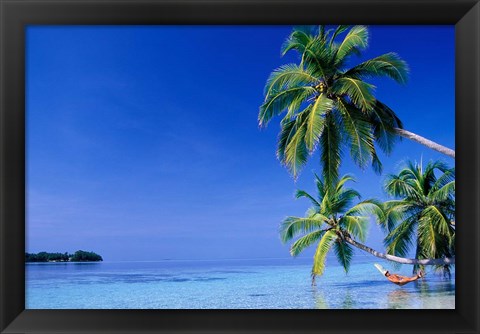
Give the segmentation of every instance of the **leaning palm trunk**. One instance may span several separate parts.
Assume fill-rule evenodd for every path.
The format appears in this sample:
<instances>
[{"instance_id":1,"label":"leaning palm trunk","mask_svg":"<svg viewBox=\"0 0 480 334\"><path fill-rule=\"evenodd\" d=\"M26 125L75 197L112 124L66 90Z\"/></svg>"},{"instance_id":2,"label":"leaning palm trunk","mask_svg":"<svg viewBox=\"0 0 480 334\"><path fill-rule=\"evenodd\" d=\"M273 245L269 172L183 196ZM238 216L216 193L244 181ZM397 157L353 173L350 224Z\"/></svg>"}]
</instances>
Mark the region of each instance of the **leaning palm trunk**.
<instances>
[{"instance_id":1,"label":"leaning palm trunk","mask_svg":"<svg viewBox=\"0 0 480 334\"><path fill-rule=\"evenodd\" d=\"M414 259L404 258L392 255L381 253L371 248L356 241L349 237L344 236L344 240L350 244L356 247L377 257L388 260L403 264L416 265L444 265L455 264L455 258L428 259Z\"/></svg>"},{"instance_id":2,"label":"leaning palm trunk","mask_svg":"<svg viewBox=\"0 0 480 334\"><path fill-rule=\"evenodd\" d=\"M455 159L455 151L432 141L416 134L406 130L398 128L394 128L395 132L400 136L414 141L434 150L451 157Z\"/></svg>"}]
</instances>

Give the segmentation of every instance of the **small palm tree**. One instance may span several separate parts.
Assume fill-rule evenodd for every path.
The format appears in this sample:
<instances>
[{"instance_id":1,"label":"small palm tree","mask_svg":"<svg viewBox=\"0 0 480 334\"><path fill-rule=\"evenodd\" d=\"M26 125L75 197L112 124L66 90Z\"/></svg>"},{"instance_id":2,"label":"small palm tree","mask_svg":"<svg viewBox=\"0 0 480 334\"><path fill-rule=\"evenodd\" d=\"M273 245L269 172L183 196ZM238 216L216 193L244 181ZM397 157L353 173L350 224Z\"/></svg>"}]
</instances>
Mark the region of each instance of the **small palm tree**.
<instances>
[{"instance_id":1,"label":"small palm tree","mask_svg":"<svg viewBox=\"0 0 480 334\"><path fill-rule=\"evenodd\" d=\"M287 217L282 223L280 227L281 240L285 243L300 235L300 237L291 245L290 252L292 256L297 256L306 248L318 242L314 257L312 272L312 285L317 275L322 275L324 271L327 253L333 248L339 262L344 268L348 272L353 253L353 249L347 240L358 239L365 242L368 229L369 219L369 214L373 213L383 219L383 213L380 203L374 200L366 200L352 206L353 200L360 199L360 195L357 191L345 187L345 182L354 181L353 177L347 175L339 179L332 187L315 174L315 179L318 192L317 197L313 196L302 190L296 192L296 198L304 197L310 199L312 206L304 217Z\"/></svg>"},{"instance_id":2,"label":"small palm tree","mask_svg":"<svg viewBox=\"0 0 480 334\"><path fill-rule=\"evenodd\" d=\"M388 233L385 239L385 245L388 253L393 255L404 256L415 246L415 259L425 259L430 258L434 259L449 258L455 255L455 168L450 168L444 163L438 161L428 163L424 170L422 164L408 162L406 167L397 174L388 176L385 183L386 192L396 199L384 203L385 215L383 226ZM448 275L450 271L450 264L445 264L436 267L443 270ZM420 266L414 265L414 271L418 270Z\"/></svg>"},{"instance_id":3,"label":"small palm tree","mask_svg":"<svg viewBox=\"0 0 480 334\"><path fill-rule=\"evenodd\" d=\"M365 80L374 77L388 77L401 84L407 83L408 66L396 53L387 53L348 68L350 58L368 46L368 31L366 26L352 26L340 25L333 31L325 31L325 26L296 28L283 45L282 54L295 49L300 55L300 64L287 64L273 71L267 81L265 88L265 99L259 110L259 126L266 126L272 118L285 112L281 125L278 143L277 156L296 178L310 155L319 147L321 154L321 163L324 181L333 184L338 178L343 146L346 143L352 157L356 164L363 168L371 164L376 172L381 172L381 164L377 155L376 146L388 154L392 150L395 139L400 135L414 140L423 139L427 142L436 144L402 129L402 123L395 113L385 104L375 98L373 85ZM350 29L342 41L337 41L338 36Z\"/></svg>"}]
</instances>

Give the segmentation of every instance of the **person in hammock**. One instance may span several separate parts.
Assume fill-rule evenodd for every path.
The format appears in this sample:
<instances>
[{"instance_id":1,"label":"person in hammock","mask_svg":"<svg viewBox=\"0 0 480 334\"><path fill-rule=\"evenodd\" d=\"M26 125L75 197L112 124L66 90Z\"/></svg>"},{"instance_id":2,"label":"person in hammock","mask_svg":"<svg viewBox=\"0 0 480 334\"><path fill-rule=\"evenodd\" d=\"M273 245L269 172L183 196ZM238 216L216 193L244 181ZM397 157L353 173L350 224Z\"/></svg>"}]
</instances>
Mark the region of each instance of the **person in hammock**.
<instances>
[{"instance_id":1,"label":"person in hammock","mask_svg":"<svg viewBox=\"0 0 480 334\"><path fill-rule=\"evenodd\" d=\"M400 286L402 286L410 282L416 281L420 278L424 277L426 275L421 271L419 271L415 276L411 277L404 276L396 274L392 274L387 270L380 265L376 263L373 265L391 282Z\"/></svg>"},{"instance_id":2,"label":"person in hammock","mask_svg":"<svg viewBox=\"0 0 480 334\"><path fill-rule=\"evenodd\" d=\"M404 276L396 274L390 274L388 270L385 274L385 275L389 281L400 286L402 286L410 282L416 281L417 280L425 276L423 272L419 271L415 276L411 277Z\"/></svg>"}]
</instances>

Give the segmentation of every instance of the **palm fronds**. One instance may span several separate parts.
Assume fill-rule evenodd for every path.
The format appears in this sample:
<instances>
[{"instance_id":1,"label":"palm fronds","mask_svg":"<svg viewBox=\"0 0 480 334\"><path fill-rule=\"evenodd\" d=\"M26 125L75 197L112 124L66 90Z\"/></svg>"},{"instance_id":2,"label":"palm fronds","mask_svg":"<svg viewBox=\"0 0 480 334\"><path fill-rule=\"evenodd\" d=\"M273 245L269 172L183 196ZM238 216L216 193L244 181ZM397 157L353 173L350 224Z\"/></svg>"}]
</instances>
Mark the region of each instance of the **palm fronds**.
<instances>
[{"instance_id":1,"label":"palm fronds","mask_svg":"<svg viewBox=\"0 0 480 334\"><path fill-rule=\"evenodd\" d=\"M322 175L326 182L334 182L338 177L343 148L347 145L353 160L361 169L371 165L377 173L381 173L382 165L377 154L375 144L386 153L390 153L397 136L395 129L402 127L401 121L390 108L374 97L374 86L365 80L375 77L388 77L400 83L407 82L408 66L396 53L387 53L361 63L349 69L344 68L346 61L351 55L359 53L368 46L368 29L364 26L355 26L341 25L330 31L322 26L296 26L282 47L282 54L292 50L296 51L300 57L299 64L286 64L274 70L267 80L264 91L265 99L260 107L258 119L260 126L266 126L272 118L284 114L281 124L277 151L277 155L280 160L296 178L310 157L318 148L321 153Z\"/></svg>"},{"instance_id":2,"label":"palm fronds","mask_svg":"<svg viewBox=\"0 0 480 334\"><path fill-rule=\"evenodd\" d=\"M352 205L353 201L360 198L360 194L356 190L346 187L347 182L355 181L352 175L345 175L338 179L332 184L315 174L315 182L318 194L314 196L303 190L297 190L296 198L307 198L312 204L305 217L287 217L280 226L280 237L283 242L288 242L298 237L291 246L290 253L293 257L299 255L304 249L317 243L312 270L312 279L324 272L327 253L333 248L337 258L347 273L353 254L353 249L345 240L346 236L364 241L367 235L370 216L376 216L382 220L384 216L382 205L379 201L371 199Z\"/></svg>"},{"instance_id":3,"label":"palm fronds","mask_svg":"<svg viewBox=\"0 0 480 334\"><path fill-rule=\"evenodd\" d=\"M326 257L333 243L337 238L337 233L333 230L328 230L322 237L320 241L317 246L314 256L312 271L312 276L316 276L324 274L325 267Z\"/></svg>"},{"instance_id":4,"label":"palm fronds","mask_svg":"<svg viewBox=\"0 0 480 334\"><path fill-rule=\"evenodd\" d=\"M355 51L367 48L368 44L368 30L366 26L355 26L351 28L351 29L338 47L336 55L336 62L337 64L341 63L344 59Z\"/></svg>"},{"instance_id":5,"label":"palm fronds","mask_svg":"<svg viewBox=\"0 0 480 334\"><path fill-rule=\"evenodd\" d=\"M385 188L388 194L398 199L384 203L385 212L384 227L389 233L384 241L389 254L404 256L416 244L416 258L437 258L450 257L455 251L455 229L452 222L455 217L455 168L451 169L442 161L429 162L425 168L420 164L407 161L407 166L397 174L391 175L386 179ZM448 265L441 270L450 271Z\"/></svg>"},{"instance_id":6,"label":"palm fronds","mask_svg":"<svg viewBox=\"0 0 480 334\"><path fill-rule=\"evenodd\" d=\"M401 84L405 84L407 82L409 69L405 61L400 58L396 53L391 52L386 54L373 58L353 67L344 73L344 76L363 80L375 77L381 77L386 76Z\"/></svg>"}]
</instances>

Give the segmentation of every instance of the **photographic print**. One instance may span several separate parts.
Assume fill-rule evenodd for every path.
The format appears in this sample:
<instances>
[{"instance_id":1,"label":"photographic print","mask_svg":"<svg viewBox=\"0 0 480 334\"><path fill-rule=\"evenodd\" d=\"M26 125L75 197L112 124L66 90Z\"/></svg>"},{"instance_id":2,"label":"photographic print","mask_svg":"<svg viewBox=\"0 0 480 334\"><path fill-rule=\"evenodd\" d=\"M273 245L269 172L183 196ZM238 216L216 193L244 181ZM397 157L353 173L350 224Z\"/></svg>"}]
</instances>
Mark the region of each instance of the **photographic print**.
<instances>
[{"instance_id":1,"label":"photographic print","mask_svg":"<svg viewBox=\"0 0 480 334\"><path fill-rule=\"evenodd\" d=\"M455 25L369 25L245 26L167 25L121 26L29 25L26 29L26 193L25 309L455 309Z\"/></svg>"}]
</instances>

